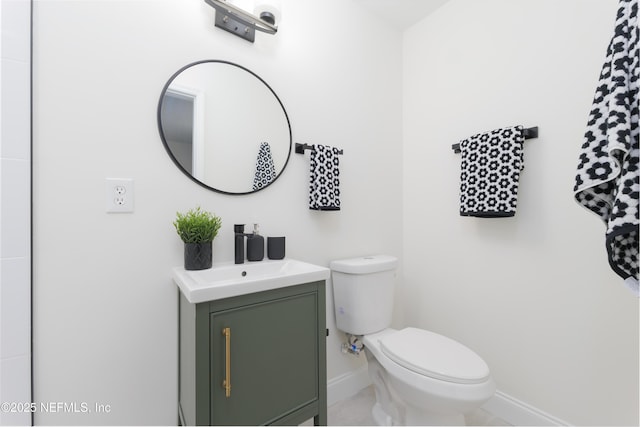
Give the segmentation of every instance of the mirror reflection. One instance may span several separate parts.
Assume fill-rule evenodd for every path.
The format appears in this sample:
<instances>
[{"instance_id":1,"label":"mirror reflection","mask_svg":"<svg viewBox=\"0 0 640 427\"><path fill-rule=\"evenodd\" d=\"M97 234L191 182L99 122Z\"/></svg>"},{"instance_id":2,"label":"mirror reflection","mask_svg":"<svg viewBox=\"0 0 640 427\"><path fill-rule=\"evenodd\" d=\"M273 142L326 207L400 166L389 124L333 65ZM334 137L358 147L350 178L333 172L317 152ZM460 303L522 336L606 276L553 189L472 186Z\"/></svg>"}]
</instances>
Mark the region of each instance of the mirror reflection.
<instances>
[{"instance_id":1,"label":"mirror reflection","mask_svg":"<svg viewBox=\"0 0 640 427\"><path fill-rule=\"evenodd\" d=\"M193 180L210 189L229 194L245 194L260 190L275 181L285 168L291 152L291 131L289 121L284 107L275 93L260 77L244 67L226 61L208 60L187 65L173 75L163 89L158 108L158 121L160 134L166 149L176 165Z\"/></svg>"}]
</instances>

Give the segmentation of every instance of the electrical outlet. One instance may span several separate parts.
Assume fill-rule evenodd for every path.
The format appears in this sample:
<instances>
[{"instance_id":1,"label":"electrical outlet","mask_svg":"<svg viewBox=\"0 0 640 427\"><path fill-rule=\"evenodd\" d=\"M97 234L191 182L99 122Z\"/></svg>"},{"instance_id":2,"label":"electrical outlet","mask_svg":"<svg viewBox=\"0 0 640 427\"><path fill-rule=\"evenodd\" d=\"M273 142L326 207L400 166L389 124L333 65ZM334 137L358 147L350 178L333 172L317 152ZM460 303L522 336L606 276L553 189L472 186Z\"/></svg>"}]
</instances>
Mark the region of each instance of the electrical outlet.
<instances>
[{"instance_id":1,"label":"electrical outlet","mask_svg":"<svg viewBox=\"0 0 640 427\"><path fill-rule=\"evenodd\" d=\"M124 179L106 178L105 182L106 212L113 213L126 213L133 212L134 192L133 183L133 179Z\"/></svg>"}]
</instances>

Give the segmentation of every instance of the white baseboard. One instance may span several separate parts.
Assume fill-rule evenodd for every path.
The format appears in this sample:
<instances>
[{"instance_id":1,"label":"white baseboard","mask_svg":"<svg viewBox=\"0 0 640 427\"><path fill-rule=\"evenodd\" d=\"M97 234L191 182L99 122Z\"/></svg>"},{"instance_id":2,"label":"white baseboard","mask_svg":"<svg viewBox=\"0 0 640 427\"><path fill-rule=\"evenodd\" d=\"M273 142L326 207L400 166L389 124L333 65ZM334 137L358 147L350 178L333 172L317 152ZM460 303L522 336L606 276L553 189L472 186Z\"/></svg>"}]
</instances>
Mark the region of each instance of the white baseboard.
<instances>
[{"instance_id":1,"label":"white baseboard","mask_svg":"<svg viewBox=\"0 0 640 427\"><path fill-rule=\"evenodd\" d=\"M514 426L569 426L572 425L543 411L502 392L496 391L495 395L486 403L481 407L486 411ZM371 384L366 365L354 371L349 372L333 378L328 381L327 399L330 406L342 400L350 398Z\"/></svg>"},{"instance_id":2,"label":"white baseboard","mask_svg":"<svg viewBox=\"0 0 640 427\"><path fill-rule=\"evenodd\" d=\"M570 424L547 413L541 410L497 390L495 395L486 403L482 407L482 408L512 425L517 426L570 426Z\"/></svg>"},{"instance_id":3,"label":"white baseboard","mask_svg":"<svg viewBox=\"0 0 640 427\"><path fill-rule=\"evenodd\" d=\"M353 396L371 384L366 365L363 366L355 371L349 372L333 378L328 381L327 388L327 400L328 406Z\"/></svg>"}]
</instances>

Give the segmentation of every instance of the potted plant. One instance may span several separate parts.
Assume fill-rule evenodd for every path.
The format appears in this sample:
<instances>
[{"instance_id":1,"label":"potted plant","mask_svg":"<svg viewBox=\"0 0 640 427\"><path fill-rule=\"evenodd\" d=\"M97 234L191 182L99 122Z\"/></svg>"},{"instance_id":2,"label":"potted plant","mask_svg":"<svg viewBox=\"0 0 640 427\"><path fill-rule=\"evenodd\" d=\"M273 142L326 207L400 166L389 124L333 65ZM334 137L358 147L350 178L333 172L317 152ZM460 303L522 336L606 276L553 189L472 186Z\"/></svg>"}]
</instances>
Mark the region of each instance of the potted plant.
<instances>
[{"instance_id":1,"label":"potted plant","mask_svg":"<svg viewBox=\"0 0 640 427\"><path fill-rule=\"evenodd\" d=\"M186 213L177 212L176 219L173 223L179 236L184 243L184 268L187 270L199 270L211 268L212 264L212 243L222 225L221 218L210 212L204 211L198 207L190 210Z\"/></svg>"}]
</instances>

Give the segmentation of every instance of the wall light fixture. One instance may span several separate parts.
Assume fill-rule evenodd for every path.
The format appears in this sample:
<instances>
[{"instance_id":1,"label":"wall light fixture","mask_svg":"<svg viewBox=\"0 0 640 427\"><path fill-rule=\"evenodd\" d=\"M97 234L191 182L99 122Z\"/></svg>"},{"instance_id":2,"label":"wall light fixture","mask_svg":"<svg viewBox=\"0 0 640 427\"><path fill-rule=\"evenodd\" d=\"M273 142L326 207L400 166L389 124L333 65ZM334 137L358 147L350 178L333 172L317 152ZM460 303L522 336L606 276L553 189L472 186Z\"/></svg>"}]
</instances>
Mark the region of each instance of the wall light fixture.
<instances>
[{"instance_id":1,"label":"wall light fixture","mask_svg":"<svg viewBox=\"0 0 640 427\"><path fill-rule=\"evenodd\" d=\"M226 0L203 0L209 5L216 9L215 26L223 29L250 42L255 42L255 30L271 34L275 34L278 29L276 23L276 19L278 19L279 9L274 5L264 1L257 2L256 11L257 16L248 12Z\"/></svg>"}]
</instances>

